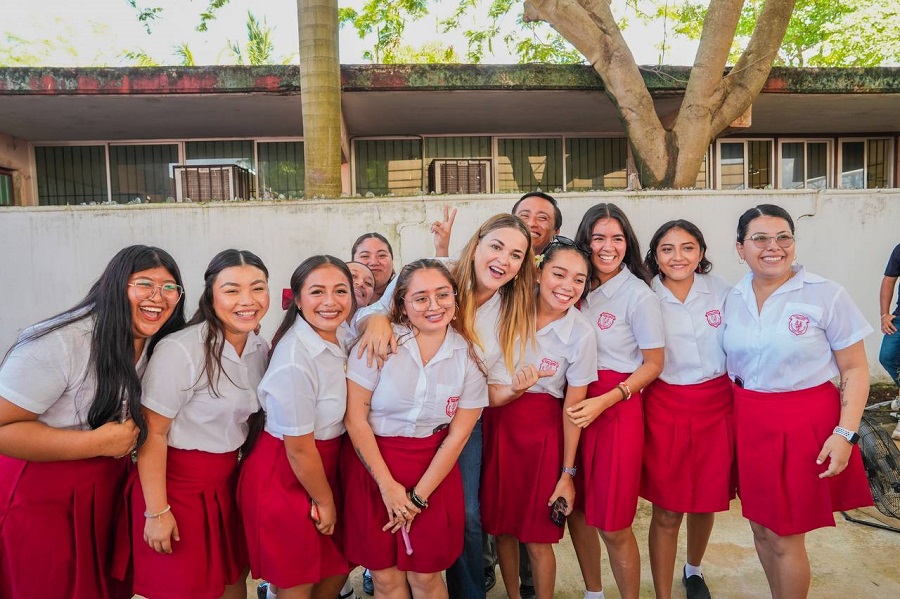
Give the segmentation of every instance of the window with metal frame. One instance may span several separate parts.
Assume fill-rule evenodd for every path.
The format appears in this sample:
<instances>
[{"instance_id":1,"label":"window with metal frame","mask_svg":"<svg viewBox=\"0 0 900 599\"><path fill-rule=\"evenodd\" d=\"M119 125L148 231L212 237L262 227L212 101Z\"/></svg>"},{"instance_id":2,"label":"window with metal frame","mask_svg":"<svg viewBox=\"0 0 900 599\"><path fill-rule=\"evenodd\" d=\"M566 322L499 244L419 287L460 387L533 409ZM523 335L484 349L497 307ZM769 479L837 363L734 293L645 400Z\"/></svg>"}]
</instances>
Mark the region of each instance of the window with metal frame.
<instances>
[{"instance_id":1,"label":"window with metal frame","mask_svg":"<svg viewBox=\"0 0 900 599\"><path fill-rule=\"evenodd\" d=\"M876 138L872 139L840 139L840 151L839 155L840 167L840 187L847 189L875 189L892 187L893 177L893 149L894 141L890 138Z\"/></svg>"},{"instance_id":2,"label":"window with metal frame","mask_svg":"<svg viewBox=\"0 0 900 599\"><path fill-rule=\"evenodd\" d=\"M421 193L423 189L422 160L422 143L420 139L394 139L364 140L358 139L354 142L354 157L357 194L365 195L370 193L374 195L405 195Z\"/></svg>"},{"instance_id":3,"label":"window with metal frame","mask_svg":"<svg viewBox=\"0 0 900 599\"><path fill-rule=\"evenodd\" d=\"M626 188L628 184L627 167L627 143L625 138L566 138L565 146L566 174L566 191L582 191Z\"/></svg>"},{"instance_id":4,"label":"window with metal frame","mask_svg":"<svg viewBox=\"0 0 900 599\"><path fill-rule=\"evenodd\" d=\"M164 202L175 195L173 168L179 162L178 144L128 145L109 145L110 178L112 199L118 203L127 203L139 198L144 202Z\"/></svg>"},{"instance_id":5,"label":"window with metal frame","mask_svg":"<svg viewBox=\"0 0 900 599\"><path fill-rule=\"evenodd\" d=\"M101 203L108 201L107 171L105 147L101 145L88 145L84 146L34 146L35 165L38 193L38 201L40 205L71 205Z\"/></svg>"},{"instance_id":6,"label":"window with metal frame","mask_svg":"<svg viewBox=\"0 0 900 599\"><path fill-rule=\"evenodd\" d=\"M15 205L15 201L13 183L13 171L8 169L0 168L0 206L10 206Z\"/></svg>"},{"instance_id":7,"label":"window with metal frame","mask_svg":"<svg viewBox=\"0 0 900 599\"><path fill-rule=\"evenodd\" d=\"M304 194L305 178L304 147L302 141L275 141L271 142L257 142L257 154L259 162L259 196L263 199L283 199L302 198Z\"/></svg>"},{"instance_id":8,"label":"window with metal frame","mask_svg":"<svg viewBox=\"0 0 900 599\"><path fill-rule=\"evenodd\" d=\"M746 140L721 140L717 141L718 153L718 187L723 190L756 189L771 189L774 185L772 164L773 160L773 139L748 139Z\"/></svg>"},{"instance_id":9,"label":"window with metal frame","mask_svg":"<svg viewBox=\"0 0 900 599\"><path fill-rule=\"evenodd\" d=\"M562 138L498 138L497 143L497 192L502 193L521 193L540 190L552 192L563 187Z\"/></svg>"},{"instance_id":10,"label":"window with metal frame","mask_svg":"<svg viewBox=\"0 0 900 599\"><path fill-rule=\"evenodd\" d=\"M787 140L779 141L780 189L823 189L833 187L830 168L832 151L832 142L828 140Z\"/></svg>"}]
</instances>

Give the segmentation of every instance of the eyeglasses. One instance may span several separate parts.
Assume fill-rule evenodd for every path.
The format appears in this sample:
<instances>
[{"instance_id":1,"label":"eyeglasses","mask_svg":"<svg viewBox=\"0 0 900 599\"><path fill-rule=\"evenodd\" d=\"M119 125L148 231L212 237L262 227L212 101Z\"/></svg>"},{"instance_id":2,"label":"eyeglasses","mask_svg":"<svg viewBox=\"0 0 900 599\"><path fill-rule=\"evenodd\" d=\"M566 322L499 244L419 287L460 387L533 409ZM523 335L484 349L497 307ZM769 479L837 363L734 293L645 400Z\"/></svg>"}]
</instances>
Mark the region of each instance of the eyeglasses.
<instances>
[{"instance_id":1,"label":"eyeglasses","mask_svg":"<svg viewBox=\"0 0 900 599\"><path fill-rule=\"evenodd\" d=\"M774 239L777 245L777 246L783 249L790 248L794 243L795 239L793 235L786 233L782 233L774 236L758 233L744 239L745 241L750 240L759 249L767 249Z\"/></svg>"},{"instance_id":2,"label":"eyeglasses","mask_svg":"<svg viewBox=\"0 0 900 599\"><path fill-rule=\"evenodd\" d=\"M544 251L545 254L549 248L554 245L559 245L565 247L570 247L575 249L588 257L592 256L590 250L577 243L573 240L564 236L556 235L547 246Z\"/></svg>"},{"instance_id":3,"label":"eyeglasses","mask_svg":"<svg viewBox=\"0 0 900 599\"><path fill-rule=\"evenodd\" d=\"M405 301L417 312L426 312L430 307L433 299L437 306L445 309L454 306L456 301L454 292L450 291L443 291L432 296L428 295L421 295L411 298L405 298Z\"/></svg>"},{"instance_id":4,"label":"eyeglasses","mask_svg":"<svg viewBox=\"0 0 900 599\"><path fill-rule=\"evenodd\" d=\"M136 298L141 301L153 298L159 291L160 297L169 304L174 304L178 302L183 294L183 289L180 285L169 283L159 285L148 279L138 279L128 284L128 286L134 288L134 293Z\"/></svg>"}]
</instances>

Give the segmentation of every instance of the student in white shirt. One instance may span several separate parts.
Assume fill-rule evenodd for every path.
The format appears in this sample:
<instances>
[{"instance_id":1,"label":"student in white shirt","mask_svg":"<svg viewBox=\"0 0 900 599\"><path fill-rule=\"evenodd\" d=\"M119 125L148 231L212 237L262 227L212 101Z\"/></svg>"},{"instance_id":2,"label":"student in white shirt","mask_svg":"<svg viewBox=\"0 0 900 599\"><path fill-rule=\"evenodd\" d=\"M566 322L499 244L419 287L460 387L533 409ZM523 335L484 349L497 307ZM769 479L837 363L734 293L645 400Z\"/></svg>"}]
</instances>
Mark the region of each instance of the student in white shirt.
<instances>
[{"instance_id":1,"label":"student in white shirt","mask_svg":"<svg viewBox=\"0 0 900 599\"><path fill-rule=\"evenodd\" d=\"M793 222L786 209L765 203L745 212L738 221L736 248L742 262L746 262L751 272L735 287L726 300L723 340L728 374L734 381L738 489L744 515L750 522L759 559L765 571L773 597L806 597L810 582L810 569L804 534L819 527L834 526L833 513L873 504L859 449L857 431L869 391L869 374L863 339L874 331L842 287L792 264L797 257ZM831 382L840 375L840 388Z\"/></svg>"},{"instance_id":2,"label":"student in white shirt","mask_svg":"<svg viewBox=\"0 0 900 599\"><path fill-rule=\"evenodd\" d=\"M640 585L640 555L631 524L636 514L643 448L643 416L640 392L662 372L664 360L664 333L659 302L649 286L650 277L643 263L638 240L625 214L615 204L598 204L588 210L580 223L575 241L585 247L590 247L593 272L590 291L580 307L594 330L598 353L598 381L589 386L586 400L567 409L568 417L583 430L579 448L580 462L576 478L576 506L569 518L569 528L585 581L585 599L602 599L598 528L610 555L609 561L621 595L625 599L637 599Z\"/></svg>"},{"instance_id":3,"label":"student in white shirt","mask_svg":"<svg viewBox=\"0 0 900 599\"><path fill-rule=\"evenodd\" d=\"M138 479L131 495L135 592L151 599L157 597L195 599L244 596L247 553L235 500L239 449L247 441L251 417L261 409L256 390L268 364L268 344L254 332L269 306L268 271L260 259L247 250L226 250L213 257L204 275L205 284L198 309L185 329L162 340L146 370L142 402L149 429L148 440L137 453Z\"/></svg>"},{"instance_id":4,"label":"student in white shirt","mask_svg":"<svg viewBox=\"0 0 900 599\"><path fill-rule=\"evenodd\" d=\"M498 557L508 595L513 599L519 599L519 542L525 543L537 598L552 599L555 583L556 563L552 545L562 539L565 516L571 512L575 495L573 479L580 429L563 416L563 408L575 405L586 397L587 385L596 380L596 348L591 327L574 305L583 297L591 270L589 252L565 237L556 237L547 246L540 260L536 309L536 343L527 347L516 372L511 374L501 362L489 376L490 406L483 415L484 442L481 493L483 530L497 537ZM556 511L556 522L551 520L551 510Z\"/></svg>"},{"instance_id":5,"label":"student in white shirt","mask_svg":"<svg viewBox=\"0 0 900 599\"><path fill-rule=\"evenodd\" d=\"M242 467L238 495L253 576L269 581L281 599L307 599L313 596L336 597L350 569L340 547L339 515L341 493L338 478L338 460L345 430L343 423L346 406L346 343L350 331L345 321L354 308L351 273L342 261L329 255L308 257L291 276L293 302L274 337L271 361L257 391L266 414L265 431Z\"/></svg>"},{"instance_id":6,"label":"student in white shirt","mask_svg":"<svg viewBox=\"0 0 900 599\"><path fill-rule=\"evenodd\" d=\"M465 316L466 335L473 339L488 372L500 360L508 369L513 371L516 351L522 352L534 339L534 272L530 233L522 221L512 214L498 214L485 221L464 246L457 261L452 264L451 272L459 287L458 311ZM475 599L486 597L479 495L482 452L482 428L479 420L459 458L465 496L466 518L466 532L463 553L447 573L447 583L451 596ZM367 308L366 328L357 353L361 353L369 349L383 360L397 343L384 314L390 307L390 296ZM448 234L454 216L445 210L445 221L432 226L436 242Z\"/></svg>"},{"instance_id":7,"label":"student in white shirt","mask_svg":"<svg viewBox=\"0 0 900 599\"><path fill-rule=\"evenodd\" d=\"M351 253L352 261L361 263L370 269L375 279L374 294L370 301L375 302L382 298L388 285L394 278L394 257L391 245L384 236L376 232L370 232L362 235L352 244Z\"/></svg>"},{"instance_id":8,"label":"student in white shirt","mask_svg":"<svg viewBox=\"0 0 900 599\"><path fill-rule=\"evenodd\" d=\"M114 530L132 450L146 437L146 425L140 411L140 376L159 339L184 325L183 292L180 271L171 256L160 248L138 245L123 248L113 257L83 300L71 309L26 329L0 365L0 597L69 597L77 599L122 599L132 597L130 581L123 583L111 577Z\"/></svg>"},{"instance_id":9,"label":"student in white shirt","mask_svg":"<svg viewBox=\"0 0 900 599\"><path fill-rule=\"evenodd\" d=\"M704 237L697 226L687 220L674 220L663 224L652 237L645 262L653 277L652 286L659 299L665 328L665 366L659 378L646 387L643 394L645 425L643 469L640 495L653 504L649 536L650 564L657 599L670 599L672 588L679 530L683 517L687 513L687 559L682 578L689 599L709 599L710 595L700 567L712 531L715 511L727 511L734 494L733 465L734 445L732 385L725 372L725 355L719 334L723 321L725 299L731 288L722 278L708 273L712 269Z\"/></svg>"},{"instance_id":10,"label":"student in white shirt","mask_svg":"<svg viewBox=\"0 0 900 599\"><path fill-rule=\"evenodd\" d=\"M486 380L469 333L472 329L471 316L456 309L457 286L447 269L439 261L424 259L405 266L398 277L390 316L398 337L397 351L379 370L352 351L348 367L348 399L345 423L357 456L345 452L341 464L344 488L353 490L344 497L346 559L370 568L378 597L407 597L407 582L417 599L449 597L440 572L451 565L462 551L465 522L462 482L457 460L487 400Z\"/></svg>"}]
</instances>

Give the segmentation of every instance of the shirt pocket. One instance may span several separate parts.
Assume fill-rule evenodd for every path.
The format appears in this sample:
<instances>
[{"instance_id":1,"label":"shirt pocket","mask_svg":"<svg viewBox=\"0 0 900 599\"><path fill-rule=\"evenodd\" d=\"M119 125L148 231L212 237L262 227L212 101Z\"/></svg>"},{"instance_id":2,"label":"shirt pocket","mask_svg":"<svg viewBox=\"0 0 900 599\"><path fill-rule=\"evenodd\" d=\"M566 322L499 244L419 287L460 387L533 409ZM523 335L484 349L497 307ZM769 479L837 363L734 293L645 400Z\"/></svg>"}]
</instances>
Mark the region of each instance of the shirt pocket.
<instances>
[{"instance_id":1,"label":"shirt pocket","mask_svg":"<svg viewBox=\"0 0 900 599\"><path fill-rule=\"evenodd\" d=\"M777 322L773 341L779 345L779 351L775 352L782 356L782 366L789 371L801 371L818 362L821 358L821 352L830 352L830 347L825 338L821 323L824 311L821 307L814 304L799 302L790 302L785 304L784 308Z\"/></svg>"}]
</instances>

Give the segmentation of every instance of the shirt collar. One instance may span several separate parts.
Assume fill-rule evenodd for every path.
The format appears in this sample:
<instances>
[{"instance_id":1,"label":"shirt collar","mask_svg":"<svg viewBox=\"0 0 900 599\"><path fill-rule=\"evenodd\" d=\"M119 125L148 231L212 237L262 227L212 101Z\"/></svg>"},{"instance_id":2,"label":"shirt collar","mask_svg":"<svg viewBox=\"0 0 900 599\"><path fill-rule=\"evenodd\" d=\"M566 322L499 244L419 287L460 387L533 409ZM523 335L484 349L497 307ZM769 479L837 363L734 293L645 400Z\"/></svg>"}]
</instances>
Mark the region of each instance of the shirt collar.
<instances>
[{"instance_id":1,"label":"shirt collar","mask_svg":"<svg viewBox=\"0 0 900 599\"><path fill-rule=\"evenodd\" d=\"M468 344L463 336L458 333L453 327L448 327L447 333L443 342L433 358L429 361L429 365L452 357L455 352L459 350L468 350ZM399 338L405 337L405 341L401 344L407 347L407 351L418 358L419 363L423 362L414 336L408 326L394 324L394 333Z\"/></svg>"},{"instance_id":2,"label":"shirt collar","mask_svg":"<svg viewBox=\"0 0 900 599\"><path fill-rule=\"evenodd\" d=\"M607 298L611 298L629 279L634 277L630 271L625 267L623 266L618 273L605 283L600 285L588 295L592 295L598 292L602 292Z\"/></svg>"},{"instance_id":3,"label":"shirt collar","mask_svg":"<svg viewBox=\"0 0 900 599\"><path fill-rule=\"evenodd\" d=\"M700 274L695 274L693 283L684 303L685 304L689 303L698 294L708 294L711 292L708 278ZM652 289L665 300L672 303L682 303L676 298L671 290L663 283L660 275L656 275L651 282Z\"/></svg>"},{"instance_id":4,"label":"shirt collar","mask_svg":"<svg viewBox=\"0 0 900 599\"><path fill-rule=\"evenodd\" d=\"M564 316L546 325L537 334L548 334L552 332L564 345L570 341L574 328L576 316L575 312L578 311L573 307L569 308Z\"/></svg>"},{"instance_id":5,"label":"shirt collar","mask_svg":"<svg viewBox=\"0 0 900 599\"><path fill-rule=\"evenodd\" d=\"M298 316L292 328L293 332L307 350L311 357L315 357L326 351L340 357L345 357L346 351L346 345L350 335L349 326L344 322L339 326L336 332L339 344L336 345L322 338L302 317Z\"/></svg>"}]
</instances>

